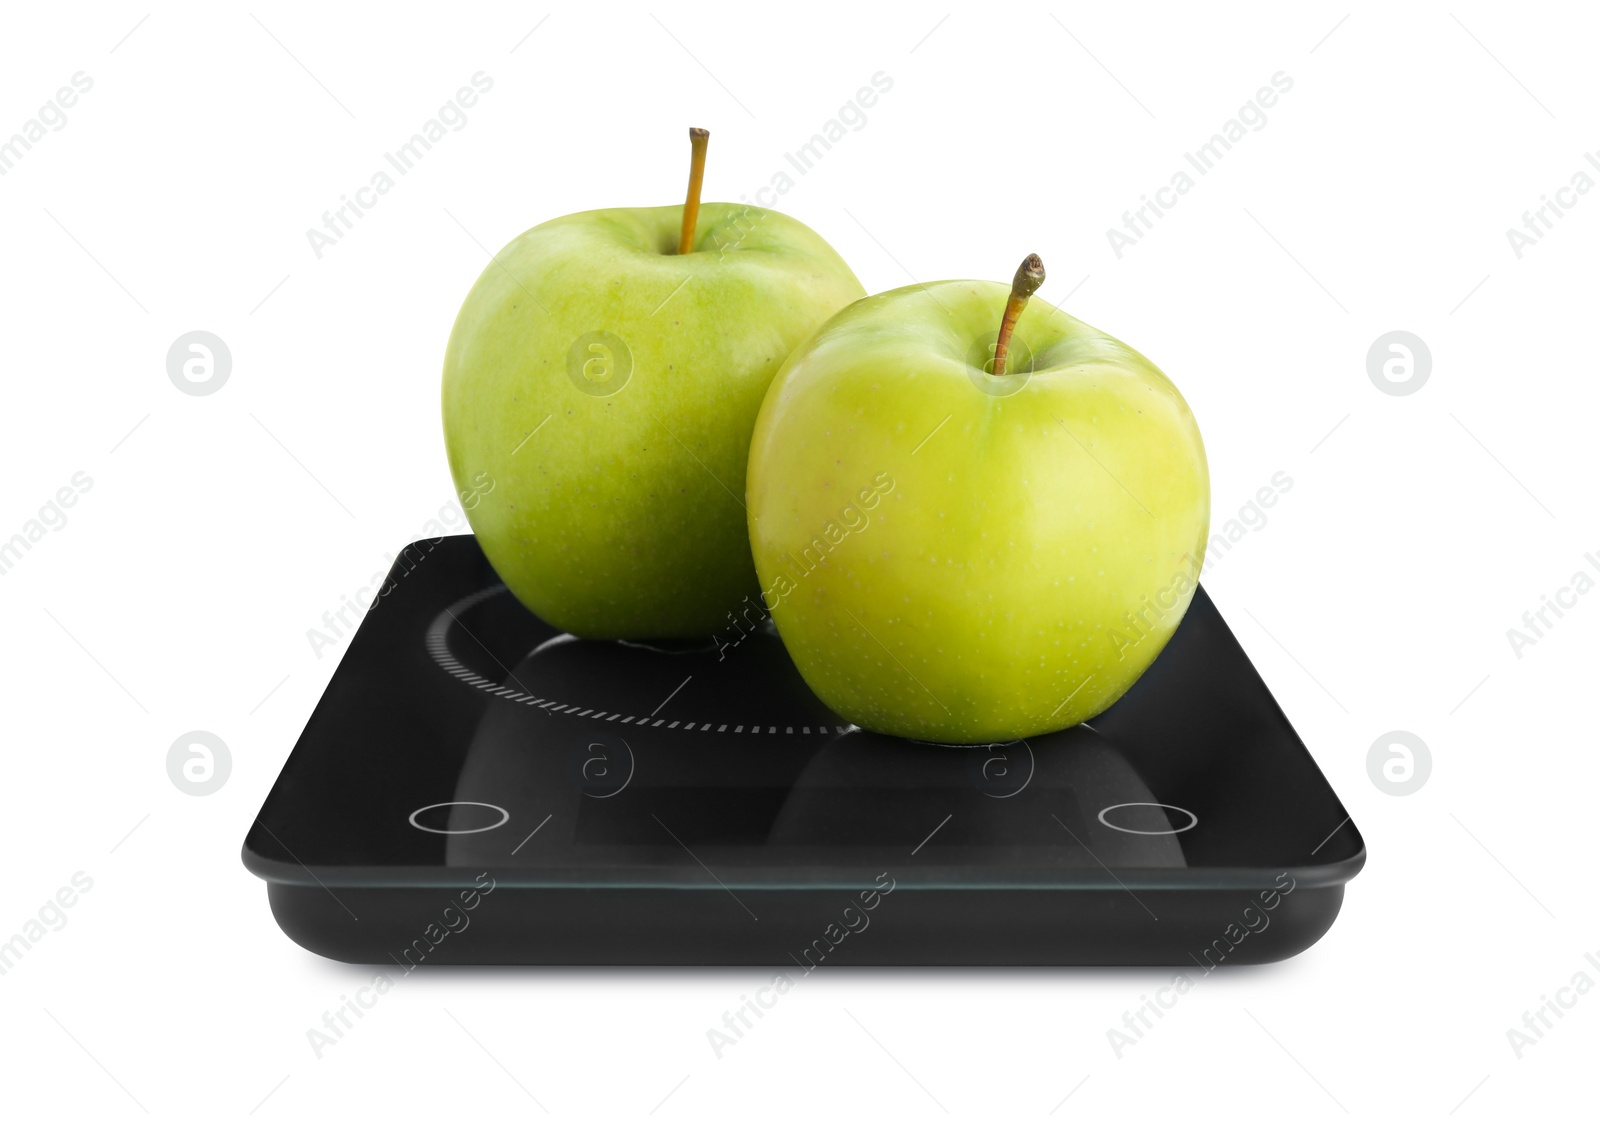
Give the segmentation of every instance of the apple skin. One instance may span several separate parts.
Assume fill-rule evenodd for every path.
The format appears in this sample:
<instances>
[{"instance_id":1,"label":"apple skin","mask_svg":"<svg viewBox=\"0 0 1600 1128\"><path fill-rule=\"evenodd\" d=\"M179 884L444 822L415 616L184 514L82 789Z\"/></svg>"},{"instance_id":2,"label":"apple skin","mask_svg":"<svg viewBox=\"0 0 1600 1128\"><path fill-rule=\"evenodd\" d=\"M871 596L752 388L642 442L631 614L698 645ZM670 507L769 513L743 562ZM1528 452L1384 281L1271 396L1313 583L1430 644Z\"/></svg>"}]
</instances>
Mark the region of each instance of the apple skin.
<instances>
[{"instance_id":1,"label":"apple skin","mask_svg":"<svg viewBox=\"0 0 1600 1128\"><path fill-rule=\"evenodd\" d=\"M783 360L827 319L865 292L849 268L820 236L791 217L741 204L707 203L701 208L694 251L676 254L682 207L601 210L570 215L537 226L510 242L475 282L453 326L443 367L443 420L450 469L471 525L490 563L517 598L548 623L579 636L605 638L668 638L709 636L757 587L742 504L750 434L767 386ZM579 339L597 332L611 335L594 350Z\"/></svg>"},{"instance_id":2,"label":"apple skin","mask_svg":"<svg viewBox=\"0 0 1600 1128\"><path fill-rule=\"evenodd\" d=\"M988 394L995 378L973 364L990 356L1009 290L992 282L952 281L899 289L854 303L787 360L768 391L753 437L747 487L750 535L765 600L795 665L824 704L864 729L927 741L963 743L1010 740L1065 728L1102 712L1127 690L1166 644L1190 603L1203 558L1209 522L1209 477L1199 428L1178 390L1152 363L1125 345L1036 298L1022 312L1012 342L1012 376L1028 378L1011 394Z\"/></svg>"}]
</instances>

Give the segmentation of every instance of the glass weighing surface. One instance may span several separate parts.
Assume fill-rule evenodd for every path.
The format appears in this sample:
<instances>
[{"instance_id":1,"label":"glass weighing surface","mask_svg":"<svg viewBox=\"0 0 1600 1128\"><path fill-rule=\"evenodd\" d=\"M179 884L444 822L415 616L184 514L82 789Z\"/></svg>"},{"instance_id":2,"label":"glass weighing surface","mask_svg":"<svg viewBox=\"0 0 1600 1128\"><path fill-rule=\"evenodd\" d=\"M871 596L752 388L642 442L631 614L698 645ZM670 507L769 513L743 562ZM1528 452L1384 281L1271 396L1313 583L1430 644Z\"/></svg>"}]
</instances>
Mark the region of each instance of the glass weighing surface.
<instances>
[{"instance_id":1,"label":"glass weighing surface","mask_svg":"<svg viewBox=\"0 0 1600 1128\"><path fill-rule=\"evenodd\" d=\"M355 636L244 843L245 865L268 882L271 906L285 932L312 951L359 962L782 964L824 951L828 963L937 964L1262 962L1299 952L1326 931L1366 853L1359 832L1202 589L1161 657L1117 704L1087 724L1028 740L981 746L934 746L863 732L832 713L805 687L768 620L701 643L654 645L574 639L541 622L506 591L469 535L408 545ZM870 923L841 929L846 906ZM443 907L471 923L442 928Z\"/></svg>"}]
</instances>

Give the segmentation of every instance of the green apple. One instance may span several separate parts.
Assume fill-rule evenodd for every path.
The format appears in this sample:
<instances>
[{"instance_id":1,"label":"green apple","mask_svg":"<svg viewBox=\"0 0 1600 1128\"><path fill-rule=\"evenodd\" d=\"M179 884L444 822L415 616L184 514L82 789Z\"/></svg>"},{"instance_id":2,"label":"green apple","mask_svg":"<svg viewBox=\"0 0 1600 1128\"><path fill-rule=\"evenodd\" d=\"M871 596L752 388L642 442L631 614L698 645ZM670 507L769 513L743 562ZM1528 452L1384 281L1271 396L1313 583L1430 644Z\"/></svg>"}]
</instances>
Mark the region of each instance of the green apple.
<instances>
[{"instance_id":1,"label":"green apple","mask_svg":"<svg viewBox=\"0 0 1600 1128\"><path fill-rule=\"evenodd\" d=\"M786 647L809 686L834 711L865 729L932 742L971 743L1014 739L1064 728L1100 713L1126 691L1162 650L1189 605L1203 558L1209 519L1209 475L1199 430L1185 400L1159 369L1136 351L1052 306L1027 300L1043 279L1043 265L1030 255L1012 288L984 281L949 281L909 287L861 300L836 316L786 362L768 391L753 437L747 484L749 528L763 595Z\"/></svg>"},{"instance_id":2,"label":"green apple","mask_svg":"<svg viewBox=\"0 0 1600 1128\"><path fill-rule=\"evenodd\" d=\"M449 464L469 520L489 561L512 592L546 622L575 635L610 638L696 637L712 634L757 586L742 503L750 435L767 386L783 360L833 314L865 293L850 269L819 235L785 214L739 204L698 202L705 147L704 131L691 131L695 150L689 201L681 206L606 209L566 216L531 228L498 253L469 292L452 329L444 363L443 418Z\"/></svg>"}]
</instances>

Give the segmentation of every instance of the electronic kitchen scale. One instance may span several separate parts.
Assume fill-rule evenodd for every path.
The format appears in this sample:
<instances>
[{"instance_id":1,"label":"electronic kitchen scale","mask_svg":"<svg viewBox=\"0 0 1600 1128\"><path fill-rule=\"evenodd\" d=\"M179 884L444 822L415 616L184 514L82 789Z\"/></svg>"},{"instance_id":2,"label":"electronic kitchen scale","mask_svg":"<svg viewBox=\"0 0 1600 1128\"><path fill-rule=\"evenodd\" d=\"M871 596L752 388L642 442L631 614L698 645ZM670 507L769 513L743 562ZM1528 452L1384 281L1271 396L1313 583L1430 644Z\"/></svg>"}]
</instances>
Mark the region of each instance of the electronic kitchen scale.
<instances>
[{"instance_id":1,"label":"electronic kitchen scale","mask_svg":"<svg viewBox=\"0 0 1600 1128\"><path fill-rule=\"evenodd\" d=\"M343 961L391 964L841 965L1237 964L1280 960L1304 950L1329 928L1366 853L1358 830L1203 590L1156 663L1115 706L1088 724L1026 741L973 747L927 745L865 733L830 712L805 687L769 622L709 643L667 647L574 639L537 620L503 587L470 535L409 545L359 630L243 844L245 866L267 881L270 906L283 931L308 950Z\"/></svg>"}]
</instances>

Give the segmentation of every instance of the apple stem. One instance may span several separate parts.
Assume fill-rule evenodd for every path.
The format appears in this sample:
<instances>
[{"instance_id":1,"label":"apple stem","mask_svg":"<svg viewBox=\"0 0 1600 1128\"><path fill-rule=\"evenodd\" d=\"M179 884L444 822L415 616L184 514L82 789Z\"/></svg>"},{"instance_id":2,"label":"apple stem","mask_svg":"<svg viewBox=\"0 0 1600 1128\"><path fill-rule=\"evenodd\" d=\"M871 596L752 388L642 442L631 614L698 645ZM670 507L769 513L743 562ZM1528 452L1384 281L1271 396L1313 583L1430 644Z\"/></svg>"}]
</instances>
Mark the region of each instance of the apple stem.
<instances>
[{"instance_id":1,"label":"apple stem","mask_svg":"<svg viewBox=\"0 0 1600 1128\"><path fill-rule=\"evenodd\" d=\"M709 135L709 130L692 126L689 130L691 145L691 167L686 199L683 211L678 254L688 254L692 249L696 232Z\"/></svg>"},{"instance_id":2,"label":"apple stem","mask_svg":"<svg viewBox=\"0 0 1600 1128\"><path fill-rule=\"evenodd\" d=\"M1041 258L1036 254L1031 254L1025 258L1015 274L997 338L994 355L993 375L999 377L1004 375L1008 348L1015 325L1031 296L1038 290L1045 280L1045 271Z\"/></svg>"}]
</instances>

